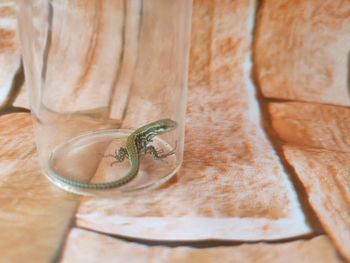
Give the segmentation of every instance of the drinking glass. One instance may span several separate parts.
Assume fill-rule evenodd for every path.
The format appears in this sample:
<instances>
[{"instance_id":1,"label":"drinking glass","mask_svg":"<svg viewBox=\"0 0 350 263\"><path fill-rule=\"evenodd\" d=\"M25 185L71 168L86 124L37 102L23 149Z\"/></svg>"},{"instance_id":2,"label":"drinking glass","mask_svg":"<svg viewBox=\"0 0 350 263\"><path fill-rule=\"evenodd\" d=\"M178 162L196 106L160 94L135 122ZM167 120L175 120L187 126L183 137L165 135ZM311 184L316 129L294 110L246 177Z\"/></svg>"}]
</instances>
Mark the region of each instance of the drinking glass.
<instances>
[{"instance_id":1,"label":"drinking glass","mask_svg":"<svg viewBox=\"0 0 350 263\"><path fill-rule=\"evenodd\" d=\"M25 72L26 87L29 91L31 110L39 159L44 173L53 183L66 190L79 194L112 196L116 194L154 188L172 177L180 168L183 157L188 63L191 21L191 0L18 0L18 26ZM177 124L172 129L161 134L148 132L142 136L133 139L129 136L139 128L162 119L170 120ZM106 183L115 181L127 175L134 168L128 160L136 154L139 164L135 178L121 186L104 189L86 188L86 183ZM130 141L135 143L136 153L130 152ZM124 161L120 160L123 152Z\"/></svg>"}]
</instances>

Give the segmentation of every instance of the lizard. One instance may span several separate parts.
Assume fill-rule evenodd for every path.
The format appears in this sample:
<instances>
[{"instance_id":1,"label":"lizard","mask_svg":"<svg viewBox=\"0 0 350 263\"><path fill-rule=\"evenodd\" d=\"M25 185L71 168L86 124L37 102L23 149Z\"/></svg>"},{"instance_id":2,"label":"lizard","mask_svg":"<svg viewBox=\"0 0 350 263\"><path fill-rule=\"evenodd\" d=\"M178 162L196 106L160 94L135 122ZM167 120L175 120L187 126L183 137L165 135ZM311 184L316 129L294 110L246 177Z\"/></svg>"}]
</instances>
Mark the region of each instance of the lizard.
<instances>
[{"instance_id":1,"label":"lizard","mask_svg":"<svg viewBox=\"0 0 350 263\"><path fill-rule=\"evenodd\" d=\"M65 177L56 174L52 175L58 180L69 185L83 189L100 190L105 190L123 186L135 178L139 169L139 156L142 154L152 154L155 159L162 159L170 155L175 153L175 148L165 154L160 155L161 152L156 150L156 149L153 145L149 145L155 136L171 131L177 127L177 122L170 119L163 119L147 124L137 129L127 137L126 146L116 150L114 155L110 154L105 156L106 157L110 156L116 159L111 165L118 162L121 162L128 157L131 167L129 171L124 177L114 181L102 183L95 183L83 182Z\"/></svg>"}]
</instances>

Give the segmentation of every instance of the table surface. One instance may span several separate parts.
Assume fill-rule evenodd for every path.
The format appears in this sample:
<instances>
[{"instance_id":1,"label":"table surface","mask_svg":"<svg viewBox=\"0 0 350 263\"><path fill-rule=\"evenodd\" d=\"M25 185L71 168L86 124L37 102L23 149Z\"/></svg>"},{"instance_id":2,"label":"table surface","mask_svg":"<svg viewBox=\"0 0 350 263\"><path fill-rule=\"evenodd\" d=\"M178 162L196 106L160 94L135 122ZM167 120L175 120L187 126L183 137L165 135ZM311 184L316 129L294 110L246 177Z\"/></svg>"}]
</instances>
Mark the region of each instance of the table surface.
<instances>
[{"instance_id":1,"label":"table surface","mask_svg":"<svg viewBox=\"0 0 350 263\"><path fill-rule=\"evenodd\" d=\"M193 5L188 98L184 165L174 179L160 189L130 197L124 196L116 200L96 198L82 198L62 191L54 186L43 176L38 164L16 27L16 11L13 1L0 1L0 162L0 255L2 262L260 262L345 262L350 260L350 135L350 2L337 0L315 1L194 0Z\"/></svg>"}]
</instances>

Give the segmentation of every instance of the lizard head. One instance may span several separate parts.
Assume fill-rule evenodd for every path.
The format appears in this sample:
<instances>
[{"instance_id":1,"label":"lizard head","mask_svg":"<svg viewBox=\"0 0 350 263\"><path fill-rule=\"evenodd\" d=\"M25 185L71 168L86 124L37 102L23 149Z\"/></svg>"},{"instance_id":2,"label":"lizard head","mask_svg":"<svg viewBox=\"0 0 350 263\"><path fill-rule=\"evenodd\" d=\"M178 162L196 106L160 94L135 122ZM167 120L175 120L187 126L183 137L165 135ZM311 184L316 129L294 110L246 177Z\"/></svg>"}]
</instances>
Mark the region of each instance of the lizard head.
<instances>
[{"instance_id":1,"label":"lizard head","mask_svg":"<svg viewBox=\"0 0 350 263\"><path fill-rule=\"evenodd\" d=\"M156 121L154 126L158 133L164 133L172 130L176 128L178 123L170 119L162 119L158 121Z\"/></svg>"},{"instance_id":2,"label":"lizard head","mask_svg":"<svg viewBox=\"0 0 350 263\"><path fill-rule=\"evenodd\" d=\"M147 136L148 140L149 140L155 136L161 134L168 132L175 129L177 126L177 122L174 121L170 119L162 119L148 124L139 128L139 129L134 132L142 134L146 136Z\"/></svg>"}]
</instances>

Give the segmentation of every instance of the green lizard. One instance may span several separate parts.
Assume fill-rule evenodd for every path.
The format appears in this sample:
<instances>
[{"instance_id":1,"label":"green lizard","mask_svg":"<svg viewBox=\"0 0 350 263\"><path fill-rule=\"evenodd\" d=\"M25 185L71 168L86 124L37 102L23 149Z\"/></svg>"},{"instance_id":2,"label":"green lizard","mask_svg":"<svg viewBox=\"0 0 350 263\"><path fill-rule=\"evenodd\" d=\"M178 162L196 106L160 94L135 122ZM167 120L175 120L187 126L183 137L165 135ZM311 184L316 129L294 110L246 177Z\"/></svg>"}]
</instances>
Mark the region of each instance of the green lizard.
<instances>
[{"instance_id":1,"label":"green lizard","mask_svg":"<svg viewBox=\"0 0 350 263\"><path fill-rule=\"evenodd\" d=\"M170 119L162 119L140 127L128 136L125 148L121 147L114 155L107 155L115 158L117 160L111 164L111 165L117 162L122 162L126 158L128 158L131 165L130 171L123 177L114 181L103 183L95 183L83 182L56 175L53 176L60 181L75 187L86 189L99 190L109 189L122 186L134 179L138 172L139 168L139 155L144 154L152 154L155 159L161 159L175 153L175 149L165 154L160 155L160 151L157 151L153 145L149 145L152 141L153 137L171 131L177 127L177 123Z\"/></svg>"}]
</instances>

